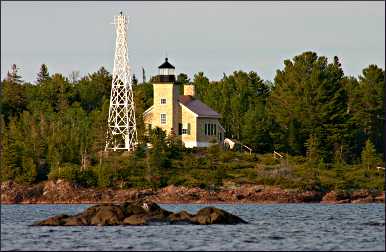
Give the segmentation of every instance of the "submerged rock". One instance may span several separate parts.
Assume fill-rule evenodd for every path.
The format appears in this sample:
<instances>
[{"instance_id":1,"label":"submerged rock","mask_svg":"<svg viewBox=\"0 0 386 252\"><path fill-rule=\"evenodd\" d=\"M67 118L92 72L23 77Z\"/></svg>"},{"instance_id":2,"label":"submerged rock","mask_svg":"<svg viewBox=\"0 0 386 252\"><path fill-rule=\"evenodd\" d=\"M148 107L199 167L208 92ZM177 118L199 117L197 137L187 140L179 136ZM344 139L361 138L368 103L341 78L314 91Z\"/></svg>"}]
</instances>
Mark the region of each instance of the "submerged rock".
<instances>
[{"instance_id":1,"label":"submerged rock","mask_svg":"<svg viewBox=\"0 0 386 252\"><path fill-rule=\"evenodd\" d=\"M220 224L231 224L248 223L239 217L217 208L213 207L207 207L200 210L195 214L191 214L185 211L174 213L161 208L160 206L153 202L145 201L136 201L134 202L126 202L122 204L102 204L93 206L78 214L70 216L64 214L52 217L42 221L35 222L32 226L80 226L89 225L93 226L98 225L148 225L152 223L179 224L195 224L199 225Z\"/></svg>"}]
</instances>

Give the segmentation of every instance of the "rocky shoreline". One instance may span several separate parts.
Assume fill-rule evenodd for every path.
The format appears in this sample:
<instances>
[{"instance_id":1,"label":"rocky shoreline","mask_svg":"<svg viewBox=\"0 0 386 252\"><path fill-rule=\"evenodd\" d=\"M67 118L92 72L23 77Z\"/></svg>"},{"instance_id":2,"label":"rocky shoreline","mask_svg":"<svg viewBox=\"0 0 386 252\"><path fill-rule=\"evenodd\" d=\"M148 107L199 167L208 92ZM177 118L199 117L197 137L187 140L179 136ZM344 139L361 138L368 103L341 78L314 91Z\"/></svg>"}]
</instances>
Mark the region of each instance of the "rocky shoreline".
<instances>
[{"instance_id":1,"label":"rocky shoreline","mask_svg":"<svg viewBox=\"0 0 386 252\"><path fill-rule=\"evenodd\" d=\"M222 188L216 191L210 191L199 188L189 188L181 186L170 186L156 190L148 189L105 189L83 188L62 180L56 181L47 181L31 186L20 185L11 181L1 182L1 204L89 204L112 203L119 203L143 199L150 200L159 204L170 203L178 204L180 203L213 204L225 203L236 204L246 204L250 203L254 204L287 203L330 203L334 204L347 203L384 203L384 192L380 192L365 190L359 190L351 192L341 191L333 191L325 193L313 191L300 191L292 189L284 189L277 187L258 185L242 185L238 187L229 188Z\"/></svg>"}]
</instances>

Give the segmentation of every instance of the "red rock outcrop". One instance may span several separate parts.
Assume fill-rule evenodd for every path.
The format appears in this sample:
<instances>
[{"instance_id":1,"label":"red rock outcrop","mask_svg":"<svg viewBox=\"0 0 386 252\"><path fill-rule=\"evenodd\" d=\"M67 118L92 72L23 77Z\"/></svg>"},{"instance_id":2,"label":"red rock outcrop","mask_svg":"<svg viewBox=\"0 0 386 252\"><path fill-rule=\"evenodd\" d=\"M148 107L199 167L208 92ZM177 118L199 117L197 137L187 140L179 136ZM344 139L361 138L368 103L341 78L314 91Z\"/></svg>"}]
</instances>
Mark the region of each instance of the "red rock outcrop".
<instances>
[{"instance_id":1,"label":"red rock outcrop","mask_svg":"<svg viewBox=\"0 0 386 252\"><path fill-rule=\"evenodd\" d=\"M59 203L118 203L146 198L158 203L301 203L310 202L333 203L361 203L384 202L384 192L378 194L365 190L360 190L350 193L342 191L331 191L324 195L320 192L312 191L301 191L293 189L283 189L278 187L259 185L250 185L246 184L238 187L234 186L230 188L223 187L216 190L207 190L200 188L189 188L182 186L177 186L171 185L158 190L146 189L107 189L85 188L78 187L74 184L61 180L55 181L47 181L31 186L19 185L11 181L1 183L1 203L7 204L24 203L46 203L50 204Z\"/></svg>"}]
</instances>

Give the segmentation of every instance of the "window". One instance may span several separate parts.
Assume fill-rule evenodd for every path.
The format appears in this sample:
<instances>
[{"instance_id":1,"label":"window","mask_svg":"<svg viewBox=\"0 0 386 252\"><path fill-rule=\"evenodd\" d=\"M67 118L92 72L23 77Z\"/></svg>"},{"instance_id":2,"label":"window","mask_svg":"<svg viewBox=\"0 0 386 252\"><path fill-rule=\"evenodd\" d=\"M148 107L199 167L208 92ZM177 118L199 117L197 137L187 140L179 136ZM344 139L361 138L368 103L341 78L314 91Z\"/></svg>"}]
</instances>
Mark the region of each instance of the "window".
<instances>
[{"instance_id":1,"label":"window","mask_svg":"<svg viewBox=\"0 0 386 252\"><path fill-rule=\"evenodd\" d=\"M160 75L167 75L168 73L167 69L160 69Z\"/></svg>"},{"instance_id":2,"label":"window","mask_svg":"<svg viewBox=\"0 0 386 252\"><path fill-rule=\"evenodd\" d=\"M160 115L160 123L162 124L166 124L166 114L162 113Z\"/></svg>"},{"instance_id":3,"label":"window","mask_svg":"<svg viewBox=\"0 0 386 252\"><path fill-rule=\"evenodd\" d=\"M209 123L205 123L204 134L207 135L217 135L217 125L215 124Z\"/></svg>"},{"instance_id":4,"label":"window","mask_svg":"<svg viewBox=\"0 0 386 252\"><path fill-rule=\"evenodd\" d=\"M183 134L191 135L190 134L190 123L188 123L184 125L180 123L179 126L179 132L181 132L180 135Z\"/></svg>"},{"instance_id":5,"label":"window","mask_svg":"<svg viewBox=\"0 0 386 252\"><path fill-rule=\"evenodd\" d=\"M206 123L205 122L204 134L207 135L217 135L217 126L216 124Z\"/></svg>"},{"instance_id":6,"label":"window","mask_svg":"<svg viewBox=\"0 0 386 252\"><path fill-rule=\"evenodd\" d=\"M161 104L166 104L166 98L161 98L160 103Z\"/></svg>"}]
</instances>

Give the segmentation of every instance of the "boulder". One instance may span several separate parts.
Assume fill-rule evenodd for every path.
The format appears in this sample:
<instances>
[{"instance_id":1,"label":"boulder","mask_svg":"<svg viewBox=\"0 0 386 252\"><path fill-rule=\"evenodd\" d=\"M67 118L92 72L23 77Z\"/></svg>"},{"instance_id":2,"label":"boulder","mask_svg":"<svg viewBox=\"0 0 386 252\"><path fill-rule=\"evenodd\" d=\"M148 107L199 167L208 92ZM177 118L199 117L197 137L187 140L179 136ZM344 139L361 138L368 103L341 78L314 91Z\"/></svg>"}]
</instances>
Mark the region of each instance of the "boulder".
<instances>
[{"instance_id":1,"label":"boulder","mask_svg":"<svg viewBox=\"0 0 386 252\"><path fill-rule=\"evenodd\" d=\"M81 226L88 225L89 223L89 221L85 218L82 216L76 216L68 218L67 218L63 221L65 221L64 225L67 226Z\"/></svg>"},{"instance_id":2,"label":"boulder","mask_svg":"<svg viewBox=\"0 0 386 252\"><path fill-rule=\"evenodd\" d=\"M96 210L94 215L92 216L87 215L84 217L89 217L89 223L92 225L120 225L122 221L125 217L122 208L119 206L109 205L107 206L99 206Z\"/></svg>"},{"instance_id":3,"label":"boulder","mask_svg":"<svg viewBox=\"0 0 386 252\"><path fill-rule=\"evenodd\" d=\"M43 226L61 226L65 224L67 222L65 221L69 216L65 214L61 214L61 215L56 216L48 218L48 219L35 223L34 225Z\"/></svg>"},{"instance_id":4,"label":"boulder","mask_svg":"<svg viewBox=\"0 0 386 252\"><path fill-rule=\"evenodd\" d=\"M366 203L370 203L374 202L374 201L373 197L369 196L365 197L367 198L358 198L354 200L351 201L351 203L359 204Z\"/></svg>"},{"instance_id":5,"label":"boulder","mask_svg":"<svg viewBox=\"0 0 386 252\"><path fill-rule=\"evenodd\" d=\"M343 199L345 200L340 200L335 203L337 204L346 204L351 202L351 200L349 199Z\"/></svg>"},{"instance_id":6,"label":"boulder","mask_svg":"<svg viewBox=\"0 0 386 252\"><path fill-rule=\"evenodd\" d=\"M349 203L351 200L351 194L345 191L331 191L329 192L323 196L321 203Z\"/></svg>"},{"instance_id":7,"label":"boulder","mask_svg":"<svg viewBox=\"0 0 386 252\"><path fill-rule=\"evenodd\" d=\"M148 220L144 214L135 214L125 218L122 223L124 225L145 225L148 221Z\"/></svg>"},{"instance_id":8,"label":"boulder","mask_svg":"<svg viewBox=\"0 0 386 252\"><path fill-rule=\"evenodd\" d=\"M194 223L197 224L203 225L214 224L230 224L247 223L239 217L229 213L221 209L216 208L212 207L207 207L198 211L196 215L192 218Z\"/></svg>"},{"instance_id":9,"label":"boulder","mask_svg":"<svg viewBox=\"0 0 386 252\"><path fill-rule=\"evenodd\" d=\"M369 190L365 190L363 189L361 190L357 190L352 193L351 197L353 201L360 199L363 199L368 197L372 195L370 194Z\"/></svg>"},{"instance_id":10,"label":"boulder","mask_svg":"<svg viewBox=\"0 0 386 252\"><path fill-rule=\"evenodd\" d=\"M88 225L92 226L101 225L148 225L156 222L168 224L197 224L201 225L216 224L232 224L247 223L247 222L236 216L218 208L208 207L201 209L196 215L183 211L175 213L163 209L155 203L150 201L139 200L134 202L126 202L122 204L101 204L93 206L78 214L71 216L63 214L33 223L34 226L81 226Z\"/></svg>"},{"instance_id":11,"label":"boulder","mask_svg":"<svg viewBox=\"0 0 386 252\"><path fill-rule=\"evenodd\" d=\"M171 213L173 214L169 215L169 219L170 223L174 224L185 223L190 223L195 220L193 219L194 215L191 214L186 211L182 211L177 213Z\"/></svg>"},{"instance_id":12,"label":"boulder","mask_svg":"<svg viewBox=\"0 0 386 252\"><path fill-rule=\"evenodd\" d=\"M384 203L385 201L385 192L382 192L380 195L374 198L374 201L378 203Z\"/></svg>"}]
</instances>

